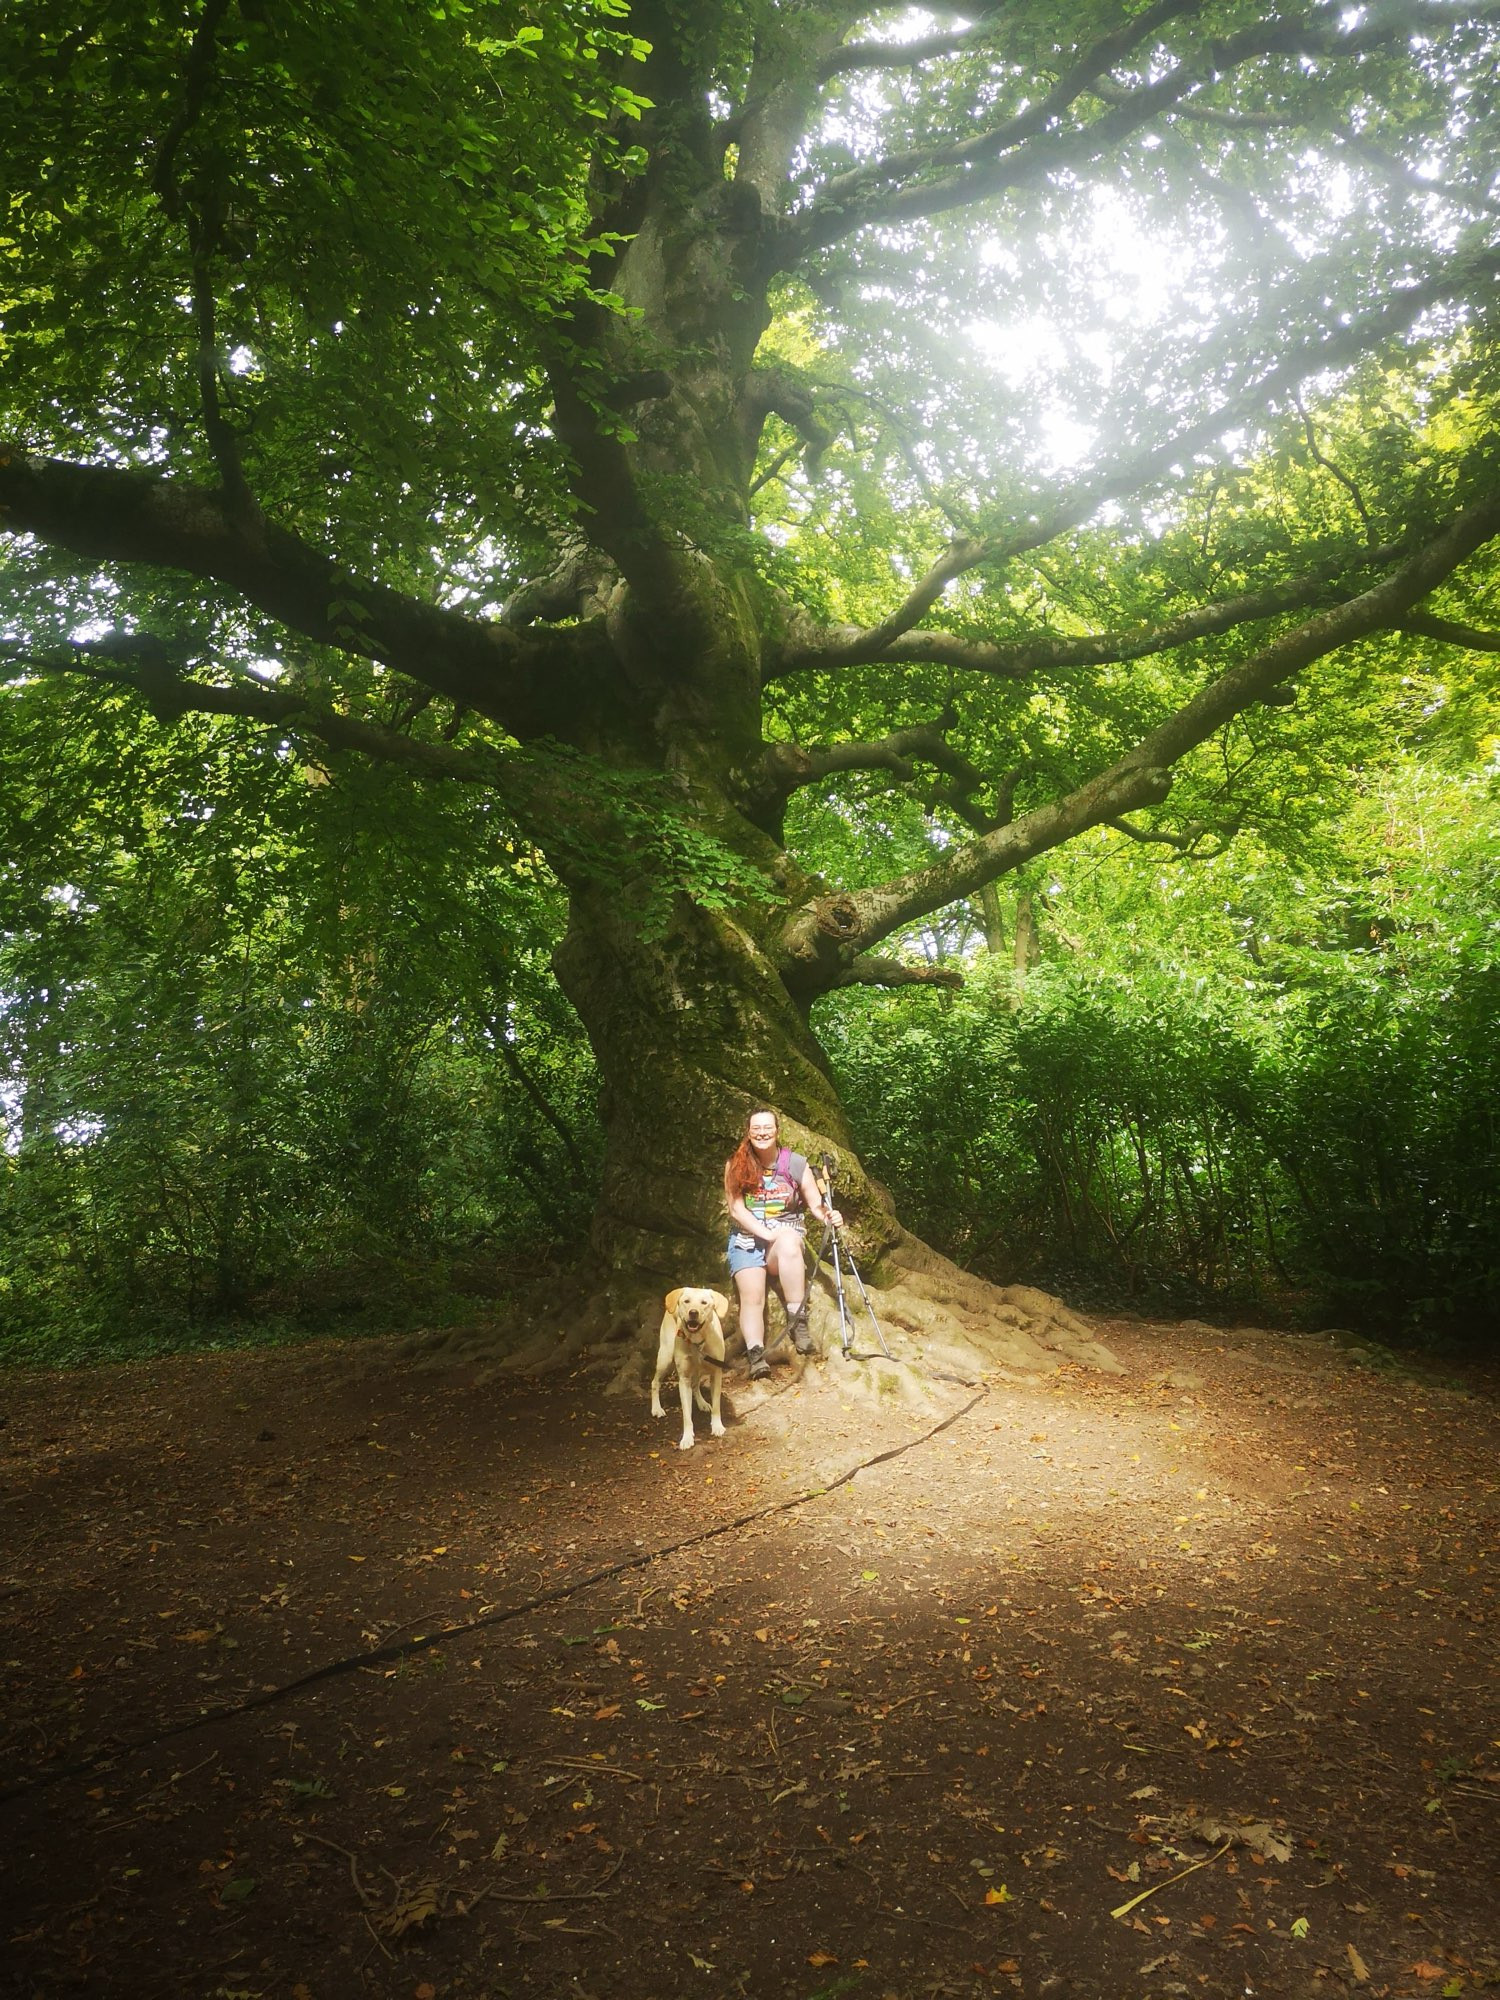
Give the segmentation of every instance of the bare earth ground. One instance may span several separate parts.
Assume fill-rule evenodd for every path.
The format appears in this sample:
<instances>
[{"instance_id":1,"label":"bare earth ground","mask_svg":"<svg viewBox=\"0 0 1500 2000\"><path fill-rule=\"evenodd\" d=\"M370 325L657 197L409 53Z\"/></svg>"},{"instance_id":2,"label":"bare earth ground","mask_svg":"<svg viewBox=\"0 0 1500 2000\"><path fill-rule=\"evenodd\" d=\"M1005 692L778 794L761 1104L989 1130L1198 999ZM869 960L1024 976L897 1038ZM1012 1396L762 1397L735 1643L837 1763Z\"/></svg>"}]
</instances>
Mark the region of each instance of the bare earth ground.
<instances>
[{"instance_id":1,"label":"bare earth ground","mask_svg":"<svg viewBox=\"0 0 1500 2000\"><path fill-rule=\"evenodd\" d=\"M175 1359L83 1373L5 1377L0 1637L6 1681L0 1994L299 2000L473 1996L881 1996L1460 1995L1500 1982L1500 1761L1494 1654L1496 1425L1492 1396L1357 1368L1335 1344L1257 1331L1098 1322L1127 1371L997 1382L942 1431L976 1392L945 1384L930 1413L840 1403L837 1361L740 1408L725 1440L678 1453L675 1428L581 1376L547 1384L412 1372L394 1342ZM803 1502L652 1561L663 1546L810 1493Z\"/></svg>"}]
</instances>

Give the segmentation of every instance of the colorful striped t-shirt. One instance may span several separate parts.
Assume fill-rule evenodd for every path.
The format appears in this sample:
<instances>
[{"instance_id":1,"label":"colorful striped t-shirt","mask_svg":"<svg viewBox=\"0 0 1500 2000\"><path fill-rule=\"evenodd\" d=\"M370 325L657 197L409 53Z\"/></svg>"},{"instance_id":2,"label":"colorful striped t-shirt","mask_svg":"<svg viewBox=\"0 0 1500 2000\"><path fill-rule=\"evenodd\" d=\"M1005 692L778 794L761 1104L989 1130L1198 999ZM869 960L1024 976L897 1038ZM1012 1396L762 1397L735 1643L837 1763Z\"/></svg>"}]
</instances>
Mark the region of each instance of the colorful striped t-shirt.
<instances>
[{"instance_id":1,"label":"colorful striped t-shirt","mask_svg":"<svg viewBox=\"0 0 1500 2000\"><path fill-rule=\"evenodd\" d=\"M745 1203L757 1220L772 1228L786 1224L800 1224L803 1205L800 1183L808 1165L805 1157L783 1149L773 1167L763 1174L760 1188L750 1190L744 1197Z\"/></svg>"}]
</instances>

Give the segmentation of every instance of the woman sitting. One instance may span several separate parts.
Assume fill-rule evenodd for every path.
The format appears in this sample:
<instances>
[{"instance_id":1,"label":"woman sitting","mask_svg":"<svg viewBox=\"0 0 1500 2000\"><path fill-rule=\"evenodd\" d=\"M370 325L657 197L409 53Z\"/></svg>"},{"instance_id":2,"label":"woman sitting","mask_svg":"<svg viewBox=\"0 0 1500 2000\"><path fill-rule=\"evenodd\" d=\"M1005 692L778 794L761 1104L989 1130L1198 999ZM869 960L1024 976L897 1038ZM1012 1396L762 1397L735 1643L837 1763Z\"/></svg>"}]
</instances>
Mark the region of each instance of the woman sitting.
<instances>
[{"instance_id":1,"label":"woman sitting","mask_svg":"<svg viewBox=\"0 0 1500 2000\"><path fill-rule=\"evenodd\" d=\"M737 1292L751 1380L765 1379L771 1373L765 1350L765 1307L768 1278L779 1286L788 1314L788 1327L798 1353L809 1353L812 1343L807 1327L806 1269L803 1255L805 1214L841 1227L842 1215L825 1206L807 1158L781 1145L776 1113L758 1109L749 1115L740 1144L725 1166L725 1196L733 1227L728 1244L728 1262Z\"/></svg>"}]
</instances>

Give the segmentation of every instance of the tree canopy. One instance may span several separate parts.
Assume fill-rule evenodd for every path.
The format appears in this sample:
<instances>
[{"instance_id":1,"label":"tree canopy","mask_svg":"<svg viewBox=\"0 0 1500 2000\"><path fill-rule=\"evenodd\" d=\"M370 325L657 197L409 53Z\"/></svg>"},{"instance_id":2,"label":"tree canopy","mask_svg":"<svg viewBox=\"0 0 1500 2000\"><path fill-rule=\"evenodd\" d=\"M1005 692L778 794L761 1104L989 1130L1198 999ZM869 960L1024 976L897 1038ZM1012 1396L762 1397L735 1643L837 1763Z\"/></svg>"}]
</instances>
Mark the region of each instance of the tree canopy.
<instances>
[{"instance_id":1,"label":"tree canopy","mask_svg":"<svg viewBox=\"0 0 1500 2000\"><path fill-rule=\"evenodd\" d=\"M809 1009L839 987L955 983L920 935L1080 835L1169 856L1212 856L1248 828L1284 852L1308 837L1369 734L1441 686L1437 725L1467 755L1491 737L1496 459L1495 8L1421 0L1353 7L1213 1L912 9L752 0L280 7L274 0L64 7L17 0L0 25L0 478L14 922L75 896L129 903L161 854L268 908L288 865L317 876L325 790L410 829L411 857L377 930L456 921L493 996L498 965L540 952L517 883L555 882L568 909L555 967L598 1061L607 1145L594 1245L622 1287L682 1269L716 1227L716 1170L745 1108L773 1101L808 1145L852 1139ZM381 885L309 899L358 956ZM877 1254L913 1254L897 1222L852 1167L854 1208ZM222 777L196 847L161 827L192 812L206 764Z\"/></svg>"}]
</instances>

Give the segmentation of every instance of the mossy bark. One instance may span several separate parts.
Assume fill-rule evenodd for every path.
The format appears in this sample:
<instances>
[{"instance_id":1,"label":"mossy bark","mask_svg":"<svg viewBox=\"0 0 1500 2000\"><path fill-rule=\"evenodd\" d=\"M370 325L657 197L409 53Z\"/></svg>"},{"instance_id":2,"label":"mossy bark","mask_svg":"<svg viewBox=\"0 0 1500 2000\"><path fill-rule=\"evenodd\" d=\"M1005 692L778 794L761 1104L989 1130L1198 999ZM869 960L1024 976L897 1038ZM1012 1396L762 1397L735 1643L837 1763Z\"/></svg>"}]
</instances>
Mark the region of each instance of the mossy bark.
<instances>
[{"instance_id":1,"label":"mossy bark","mask_svg":"<svg viewBox=\"0 0 1500 2000\"><path fill-rule=\"evenodd\" d=\"M599 1065L607 1152L592 1234L594 1251L610 1293L623 1304L632 1290L724 1282L725 1215L722 1170L752 1108L769 1107L781 1114L784 1141L816 1160L825 1149L836 1155L861 1240L872 1253L892 1240L898 1229L887 1203L866 1179L825 1057L764 943L739 917L676 898L663 934L646 937L615 896L594 888L573 894L568 931L555 959L559 979L586 1028Z\"/></svg>"}]
</instances>

